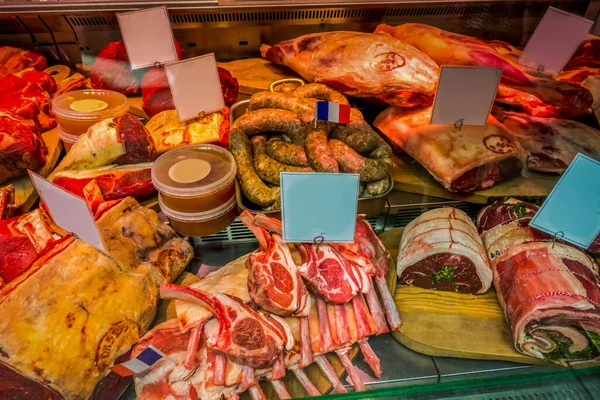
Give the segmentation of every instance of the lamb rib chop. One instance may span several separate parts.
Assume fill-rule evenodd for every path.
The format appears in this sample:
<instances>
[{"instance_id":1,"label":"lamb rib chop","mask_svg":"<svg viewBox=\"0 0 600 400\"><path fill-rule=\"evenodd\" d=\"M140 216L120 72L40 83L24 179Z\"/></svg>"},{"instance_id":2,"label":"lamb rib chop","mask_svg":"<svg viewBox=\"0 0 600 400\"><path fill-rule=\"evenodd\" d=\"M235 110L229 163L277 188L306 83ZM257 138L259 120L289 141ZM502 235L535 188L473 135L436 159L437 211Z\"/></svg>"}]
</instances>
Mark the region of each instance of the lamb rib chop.
<instances>
[{"instance_id":1,"label":"lamb rib chop","mask_svg":"<svg viewBox=\"0 0 600 400\"><path fill-rule=\"evenodd\" d=\"M248 278L248 291L253 301L265 310L281 316L292 315L307 315L310 308L310 298L295 264L289 249L281 237L276 234L272 236L264 229L255 225L253 216L247 209L238 217L246 225L259 241L260 249L249 255L246 262L249 273Z\"/></svg>"},{"instance_id":2,"label":"lamb rib chop","mask_svg":"<svg viewBox=\"0 0 600 400\"><path fill-rule=\"evenodd\" d=\"M289 348L292 339L288 333L288 329L283 322L266 317L244 304L240 299L220 293L212 295L187 287L170 284L165 284L160 287L161 298L166 299L178 299L198 304L211 310L219 322L218 333L212 332L208 339L208 344L211 349L233 361L254 368L262 368L271 364L278 358L285 348Z\"/></svg>"}]
</instances>

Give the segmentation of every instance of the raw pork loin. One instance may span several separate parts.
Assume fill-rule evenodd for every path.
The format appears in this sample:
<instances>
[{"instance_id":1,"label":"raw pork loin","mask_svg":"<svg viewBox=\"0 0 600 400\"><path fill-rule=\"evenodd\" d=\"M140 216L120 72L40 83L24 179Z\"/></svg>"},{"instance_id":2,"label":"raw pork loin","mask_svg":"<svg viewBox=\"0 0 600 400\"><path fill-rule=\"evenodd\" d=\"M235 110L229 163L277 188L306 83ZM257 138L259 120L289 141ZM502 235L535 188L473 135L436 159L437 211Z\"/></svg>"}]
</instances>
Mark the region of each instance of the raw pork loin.
<instances>
[{"instance_id":1,"label":"raw pork loin","mask_svg":"<svg viewBox=\"0 0 600 400\"><path fill-rule=\"evenodd\" d=\"M460 130L450 125L429 124L432 108L403 109L398 107L390 107L377 117L373 125L377 128L394 144L402 149L427 169L432 176L448 190L465 192L489 188L497 182L515 175L521 171L525 154L518 142L513 139L511 133L500 124L494 117L490 116L486 126L463 126Z\"/></svg>"},{"instance_id":2,"label":"raw pork loin","mask_svg":"<svg viewBox=\"0 0 600 400\"><path fill-rule=\"evenodd\" d=\"M452 207L444 207L426 212L410 223L404 230L400 244L397 271L400 280L407 284L425 288L464 293L477 294L486 292L491 286L492 274L482 242L473 223L465 213Z\"/></svg>"},{"instance_id":3,"label":"raw pork loin","mask_svg":"<svg viewBox=\"0 0 600 400\"><path fill-rule=\"evenodd\" d=\"M572 361L597 359L600 355L600 279L596 262L581 250L563 242L554 240L552 236L530 227L529 222L538 208L515 199L504 201L499 201L483 209L478 216L478 223L493 271L494 284L500 304L504 310L506 320L512 329L514 346L520 353L562 365Z\"/></svg>"},{"instance_id":4,"label":"raw pork loin","mask_svg":"<svg viewBox=\"0 0 600 400\"><path fill-rule=\"evenodd\" d=\"M387 35L379 35L355 32L329 32L304 35L297 38L285 41L271 47L266 45L261 46L261 55L272 62L290 67L308 81L326 84L348 95L358 97L373 97L393 105L408 107L432 104L439 73L439 66L429 57L410 45Z\"/></svg>"}]
</instances>

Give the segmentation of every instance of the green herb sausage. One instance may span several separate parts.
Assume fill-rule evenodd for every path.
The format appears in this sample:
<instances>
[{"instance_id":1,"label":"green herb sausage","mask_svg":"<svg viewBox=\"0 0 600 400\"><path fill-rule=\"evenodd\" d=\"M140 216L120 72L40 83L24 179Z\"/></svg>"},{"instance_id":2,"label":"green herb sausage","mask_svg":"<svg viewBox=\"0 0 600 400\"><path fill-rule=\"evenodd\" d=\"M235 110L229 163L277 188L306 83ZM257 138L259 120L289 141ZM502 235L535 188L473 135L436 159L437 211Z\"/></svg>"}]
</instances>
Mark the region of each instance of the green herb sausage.
<instances>
[{"instance_id":1,"label":"green herb sausage","mask_svg":"<svg viewBox=\"0 0 600 400\"><path fill-rule=\"evenodd\" d=\"M303 146L306 135L306 126L293 112L279 109L262 109L254 111L248 112L235 121L232 128L237 128L242 130L246 135L251 136L267 132L276 132L283 133L290 137L295 144Z\"/></svg>"},{"instance_id":2,"label":"green herb sausage","mask_svg":"<svg viewBox=\"0 0 600 400\"><path fill-rule=\"evenodd\" d=\"M267 140L265 136L257 135L252 138L252 145L254 156L254 166L256 171L261 179L274 185L280 185L280 172L313 172L314 170L308 167L298 167L284 164L277 161L268 156L266 153Z\"/></svg>"},{"instance_id":3,"label":"green herb sausage","mask_svg":"<svg viewBox=\"0 0 600 400\"><path fill-rule=\"evenodd\" d=\"M363 121L356 121L346 125L341 125L334 130L331 135L332 138L337 139L345 143L359 153L364 154L371 152L376 149L379 144L377 133L373 130L367 122Z\"/></svg>"},{"instance_id":4,"label":"green herb sausage","mask_svg":"<svg viewBox=\"0 0 600 400\"><path fill-rule=\"evenodd\" d=\"M238 129L232 129L230 133L229 140L230 149L233 155L237 165L237 179L245 196L254 203L260 206L268 206L272 204L280 198L280 188L270 188L259 177L254 168L252 154L252 150L250 141L244 132Z\"/></svg>"},{"instance_id":5,"label":"green herb sausage","mask_svg":"<svg viewBox=\"0 0 600 400\"><path fill-rule=\"evenodd\" d=\"M294 97L288 93L267 92L260 92L255 94L250 98L248 110L253 111L266 108L287 110L292 112L305 123L309 123L314 120L315 108L314 104L315 100Z\"/></svg>"},{"instance_id":6,"label":"green herb sausage","mask_svg":"<svg viewBox=\"0 0 600 400\"><path fill-rule=\"evenodd\" d=\"M347 98L340 92L324 84L314 83L310 83L305 85L297 87L292 93L293 96L301 98L311 98L329 101L334 102L341 104L349 104Z\"/></svg>"},{"instance_id":7,"label":"green herb sausage","mask_svg":"<svg viewBox=\"0 0 600 400\"><path fill-rule=\"evenodd\" d=\"M271 138L267 144L266 151L267 155L284 164L295 166L304 167L308 167L308 162L306 153L303 147L290 143L285 142L280 138Z\"/></svg>"}]
</instances>

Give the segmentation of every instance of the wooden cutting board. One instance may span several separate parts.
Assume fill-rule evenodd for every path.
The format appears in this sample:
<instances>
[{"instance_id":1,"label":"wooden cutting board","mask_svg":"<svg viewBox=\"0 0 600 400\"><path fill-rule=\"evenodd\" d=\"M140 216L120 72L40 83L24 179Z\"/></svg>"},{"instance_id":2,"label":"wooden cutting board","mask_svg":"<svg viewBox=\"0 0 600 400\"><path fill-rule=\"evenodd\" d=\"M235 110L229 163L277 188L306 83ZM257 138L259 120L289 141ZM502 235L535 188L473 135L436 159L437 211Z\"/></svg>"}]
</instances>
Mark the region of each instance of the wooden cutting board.
<instances>
[{"instance_id":1,"label":"wooden cutting board","mask_svg":"<svg viewBox=\"0 0 600 400\"><path fill-rule=\"evenodd\" d=\"M218 66L227 69L238 81L240 94L251 95L258 92L268 90L270 83L277 80L287 78L297 78L300 76L291 70L285 67L276 65L262 58L250 58L217 64Z\"/></svg>"},{"instance_id":2,"label":"wooden cutting board","mask_svg":"<svg viewBox=\"0 0 600 400\"><path fill-rule=\"evenodd\" d=\"M526 176L519 176L509 180L503 181L488 189L465 194L451 192L447 190L430 175L428 171L417 162L405 155L400 157L394 156L394 165L391 171L394 182L394 189L407 192L474 203L487 204L490 199L510 196L527 199L545 197L549 194L559 179L559 175L545 174L529 171L525 172Z\"/></svg>"},{"instance_id":3,"label":"wooden cutting board","mask_svg":"<svg viewBox=\"0 0 600 400\"><path fill-rule=\"evenodd\" d=\"M407 347L417 352L433 356L488 360L500 360L531 364L544 364L543 361L520 354L513 348L511 331L504 319L503 311L497 300L495 291L491 290L482 295L469 295L422 289L403 285L397 285L394 297L402 319L402 327L393 333L394 338ZM403 229L397 228L385 232L380 237L392 256L395 264L398 253L398 248Z\"/></svg>"},{"instance_id":4,"label":"wooden cutting board","mask_svg":"<svg viewBox=\"0 0 600 400\"><path fill-rule=\"evenodd\" d=\"M27 212L33 205L38 198L37 192L28 175L14 180L4 185L12 184L15 192L15 205L18 207L16 215ZM48 149L45 165L35 172L42 176L46 177L53 170L57 163L63 147L62 143L58 135L57 128L44 132L42 135Z\"/></svg>"}]
</instances>

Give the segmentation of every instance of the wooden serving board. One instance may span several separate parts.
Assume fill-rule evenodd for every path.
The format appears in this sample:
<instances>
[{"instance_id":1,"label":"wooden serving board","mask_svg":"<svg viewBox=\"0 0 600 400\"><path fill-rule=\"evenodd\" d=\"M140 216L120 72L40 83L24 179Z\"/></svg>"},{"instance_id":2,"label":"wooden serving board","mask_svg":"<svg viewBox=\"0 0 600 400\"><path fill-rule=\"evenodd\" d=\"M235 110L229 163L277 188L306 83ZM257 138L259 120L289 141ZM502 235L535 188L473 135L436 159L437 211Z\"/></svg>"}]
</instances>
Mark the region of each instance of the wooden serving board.
<instances>
[{"instance_id":1,"label":"wooden serving board","mask_svg":"<svg viewBox=\"0 0 600 400\"><path fill-rule=\"evenodd\" d=\"M13 185L15 194L15 204L17 208L17 215L28 211L33 205L38 198L37 192L28 175L26 175L7 183L5 186L11 184ZM63 147L62 143L59 137L57 128L44 132L42 136L47 147L48 151L45 164L35 172L42 176L46 177L53 170L57 163Z\"/></svg>"},{"instance_id":2,"label":"wooden serving board","mask_svg":"<svg viewBox=\"0 0 600 400\"><path fill-rule=\"evenodd\" d=\"M545 364L542 360L520 354L513 347L511 330L505 321L503 311L497 300L495 291L491 290L482 295L470 295L422 289L399 284L395 290L394 298L402 319L402 325L400 329L392 333L393 337L402 344L417 352L433 356L488 360L500 360L531 364ZM385 232L380 236L395 262L398 255L398 248L403 229L397 228Z\"/></svg>"},{"instance_id":3,"label":"wooden serving board","mask_svg":"<svg viewBox=\"0 0 600 400\"><path fill-rule=\"evenodd\" d=\"M394 189L407 192L474 203L487 204L490 199L505 197L534 198L547 197L560 177L559 175L538 173L531 171L523 172L521 176L501 182L488 189L465 194L450 192L434 179L429 172L416 161L407 156L395 156L391 172L394 182Z\"/></svg>"},{"instance_id":4,"label":"wooden serving board","mask_svg":"<svg viewBox=\"0 0 600 400\"><path fill-rule=\"evenodd\" d=\"M276 65L262 58L249 58L228 62L221 62L217 63L218 66L227 69L238 81L240 94L251 95L258 92L268 90L269 85L274 81L286 78L298 78L299 76L291 70L285 67Z\"/></svg>"}]
</instances>

